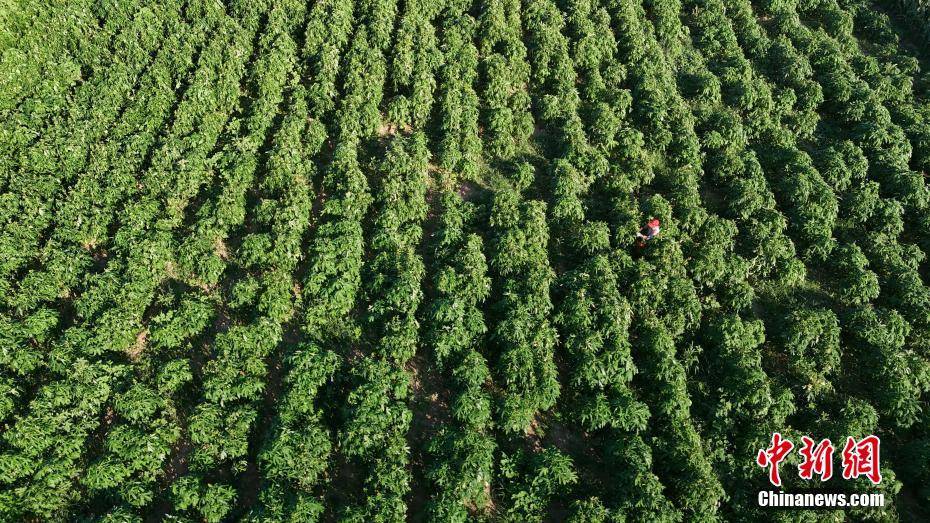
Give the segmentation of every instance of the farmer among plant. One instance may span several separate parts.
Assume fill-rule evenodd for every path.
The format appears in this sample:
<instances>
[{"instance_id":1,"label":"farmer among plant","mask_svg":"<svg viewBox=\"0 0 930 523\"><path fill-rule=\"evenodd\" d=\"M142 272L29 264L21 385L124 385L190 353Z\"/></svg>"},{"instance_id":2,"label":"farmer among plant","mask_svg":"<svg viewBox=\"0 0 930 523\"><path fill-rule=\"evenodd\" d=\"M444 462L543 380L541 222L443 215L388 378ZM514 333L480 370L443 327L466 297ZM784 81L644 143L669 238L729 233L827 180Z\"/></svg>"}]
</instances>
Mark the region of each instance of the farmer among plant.
<instances>
[{"instance_id":1,"label":"farmer among plant","mask_svg":"<svg viewBox=\"0 0 930 523\"><path fill-rule=\"evenodd\" d=\"M652 217L640 231L636 233L637 241L637 246L643 247L648 240L650 240L660 233L660 221Z\"/></svg>"}]
</instances>

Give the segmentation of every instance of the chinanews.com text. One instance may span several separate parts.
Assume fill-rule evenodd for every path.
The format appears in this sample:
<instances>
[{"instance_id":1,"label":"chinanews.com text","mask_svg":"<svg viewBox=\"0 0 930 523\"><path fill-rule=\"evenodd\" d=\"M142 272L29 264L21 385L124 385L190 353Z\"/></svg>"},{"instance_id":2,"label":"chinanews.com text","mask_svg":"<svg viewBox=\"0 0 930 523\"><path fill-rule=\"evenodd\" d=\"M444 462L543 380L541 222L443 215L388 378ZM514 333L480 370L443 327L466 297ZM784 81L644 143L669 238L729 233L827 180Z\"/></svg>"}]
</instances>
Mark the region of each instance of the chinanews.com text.
<instances>
[{"instance_id":1,"label":"chinanews.com text","mask_svg":"<svg viewBox=\"0 0 930 523\"><path fill-rule=\"evenodd\" d=\"M758 491L757 504L760 508L783 509L833 509L867 507L884 507L884 493L851 493L817 492L789 493L767 490Z\"/></svg>"}]
</instances>

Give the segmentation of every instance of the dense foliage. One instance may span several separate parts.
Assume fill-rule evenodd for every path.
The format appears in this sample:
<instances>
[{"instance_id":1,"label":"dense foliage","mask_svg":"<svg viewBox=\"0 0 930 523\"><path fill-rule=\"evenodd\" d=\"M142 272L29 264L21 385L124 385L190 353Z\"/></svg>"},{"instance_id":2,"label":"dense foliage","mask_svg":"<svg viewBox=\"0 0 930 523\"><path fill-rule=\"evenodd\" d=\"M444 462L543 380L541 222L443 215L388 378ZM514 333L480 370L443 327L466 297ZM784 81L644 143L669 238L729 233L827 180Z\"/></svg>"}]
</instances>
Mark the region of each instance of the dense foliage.
<instances>
[{"instance_id":1,"label":"dense foliage","mask_svg":"<svg viewBox=\"0 0 930 523\"><path fill-rule=\"evenodd\" d=\"M0 1L0 521L576 521L921 521L930 518L930 4L925 0L109 0ZM794 439L880 436L882 483L800 480L796 454L783 463L784 488L882 492L884 509L762 512L755 493L769 484L755 457L776 431ZM642 245L635 236L649 218L661 219L661 233Z\"/></svg>"}]
</instances>

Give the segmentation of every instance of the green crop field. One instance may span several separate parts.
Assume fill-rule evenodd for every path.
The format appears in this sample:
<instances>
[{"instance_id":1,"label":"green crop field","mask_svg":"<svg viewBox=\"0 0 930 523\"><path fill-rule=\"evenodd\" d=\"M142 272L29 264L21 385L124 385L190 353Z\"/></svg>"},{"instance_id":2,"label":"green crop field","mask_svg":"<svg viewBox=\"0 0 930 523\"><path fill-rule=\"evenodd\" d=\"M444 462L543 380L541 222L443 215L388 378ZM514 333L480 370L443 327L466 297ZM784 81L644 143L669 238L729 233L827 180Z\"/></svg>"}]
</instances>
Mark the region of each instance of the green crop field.
<instances>
[{"instance_id":1,"label":"green crop field","mask_svg":"<svg viewBox=\"0 0 930 523\"><path fill-rule=\"evenodd\" d=\"M488 522L929 521L930 497L930 1L909 0L0 0L0 522ZM884 508L771 510L759 506L759 491L883 494ZM833 442L833 478L803 479L802 437ZM874 476L846 474L853 440L881 438ZM772 484L775 432L795 445L780 464L781 487ZM657 236L637 236L653 217L662 223Z\"/></svg>"}]
</instances>

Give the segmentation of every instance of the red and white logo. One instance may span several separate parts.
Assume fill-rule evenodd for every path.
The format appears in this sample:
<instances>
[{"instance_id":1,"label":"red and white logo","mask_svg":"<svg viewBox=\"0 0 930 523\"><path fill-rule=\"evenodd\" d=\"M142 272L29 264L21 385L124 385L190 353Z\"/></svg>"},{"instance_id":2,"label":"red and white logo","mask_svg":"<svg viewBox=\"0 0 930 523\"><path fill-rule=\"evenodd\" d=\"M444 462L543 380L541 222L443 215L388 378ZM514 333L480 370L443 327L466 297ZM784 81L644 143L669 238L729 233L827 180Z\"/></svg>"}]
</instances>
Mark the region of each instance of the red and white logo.
<instances>
[{"instance_id":1,"label":"red and white logo","mask_svg":"<svg viewBox=\"0 0 930 523\"><path fill-rule=\"evenodd\" d=\"M857 441L854 437L848 437L841 454L842 466L842 477L848 480L864 476L877 485L881 482L880 465L880 439L874 435L869 435ZM815 444L815 439L802 435L800 452L801 460L798 469L799 477L806 480L812 480L815 474L819 476L821 481L826 481L833 477L833 457L835 449L831 441L826 438ZM769 469L769 480L773 486L782 486L778 465L794 450L794 444L776 431L772 436L770 447L758 451L756 462L758 466Z\"/></svg>"},{"instance_id":2,"label":"red and white logo","mask_svg":"<svg viewBox=\"0 0 930 523\"><path fill-rule=\"evenodd\" d=\"M843 467L843 479L855 479L862 475L866 476L874 484L879 484L881 479L879 459L880 447L880 439L873 434L857 441L852 437L848 437L842 453Z\"/></svg>"},{"instance_id":3,"label":"red and white logo","mask_svg":"<svg viewBox=\"0 0 930 523\"><path fill-rule=\"evenodd\" d=\"M810 480L816 472L820 477L821 481L827 481L833 476L833 454L835 449L829 439L822 439L818 445L814 446L814 440L806 436L802 436L802 446L799 452L803 459L799 467L799 476L803 479Z\"/></svg>"},{"instance_id":4,"label":"red and white logo","mask_svg":"<svg viewBox=\"0 0 930 523\"><path fill-rule=\"evenodd\" d=\"M769 478L771 483L776 486L781 486L781 481L778 468L780 464L792 450L794 446L792 442L786 439L783 439L780 433L777 432L772 434L772 445L767 449L760 450L757 456L756 462L761 467L769 467Z\"/></svg>"}]
</instances>

